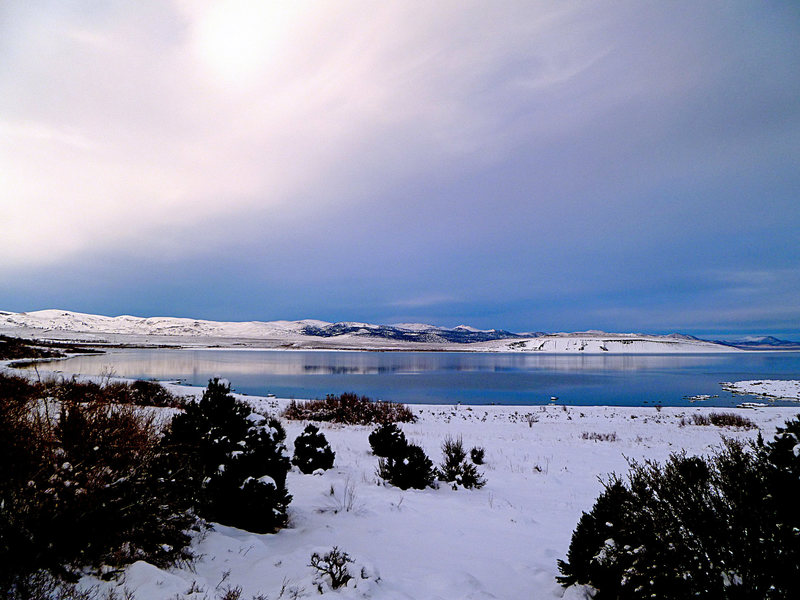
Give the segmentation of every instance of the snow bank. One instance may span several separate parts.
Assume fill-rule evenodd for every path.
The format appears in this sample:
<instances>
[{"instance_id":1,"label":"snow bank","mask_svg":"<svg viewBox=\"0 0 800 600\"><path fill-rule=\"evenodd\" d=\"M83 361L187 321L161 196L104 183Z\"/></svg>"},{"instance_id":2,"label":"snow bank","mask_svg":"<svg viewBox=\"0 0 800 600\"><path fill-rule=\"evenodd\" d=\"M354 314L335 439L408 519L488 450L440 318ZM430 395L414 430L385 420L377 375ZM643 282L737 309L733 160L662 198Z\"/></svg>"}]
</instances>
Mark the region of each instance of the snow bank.
<instances>
[{"instance_id":1,"label":"snow bank","mask_svg":"<svg viewBox=\"0 0 800 600\"><path fill-rule=\"evenodd\" d=\"M723 389L730 392L777 398L782 399L791 399L800 401L800 381L796 380L746 380L748 381L728 382L722 384Z\"/></svg>"}]
</instances>

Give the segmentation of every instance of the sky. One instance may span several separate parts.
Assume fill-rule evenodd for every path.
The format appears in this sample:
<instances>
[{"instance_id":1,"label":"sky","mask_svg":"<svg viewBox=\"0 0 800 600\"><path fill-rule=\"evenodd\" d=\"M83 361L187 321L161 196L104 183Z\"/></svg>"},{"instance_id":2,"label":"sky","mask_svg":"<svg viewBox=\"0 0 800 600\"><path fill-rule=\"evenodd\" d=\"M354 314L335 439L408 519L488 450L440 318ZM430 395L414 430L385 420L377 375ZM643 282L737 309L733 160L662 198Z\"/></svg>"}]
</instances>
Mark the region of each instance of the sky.
<instances>
[{"instance_id":1,"label":"sky","mask_svg":"<svg viewBox=\"0 0 800 600\"><path fill-rule=\"evenodd\" d=\"M6 0L0 4L0 309L18 312L54 308L110 315L181 316L219 320L321 319L329 321L416 322L528 331L607 330L732 336L756 333L800 338L800 4L788 1L564 2L503 1L267 2L184 0Z\"/></svg>"}]
</instances>

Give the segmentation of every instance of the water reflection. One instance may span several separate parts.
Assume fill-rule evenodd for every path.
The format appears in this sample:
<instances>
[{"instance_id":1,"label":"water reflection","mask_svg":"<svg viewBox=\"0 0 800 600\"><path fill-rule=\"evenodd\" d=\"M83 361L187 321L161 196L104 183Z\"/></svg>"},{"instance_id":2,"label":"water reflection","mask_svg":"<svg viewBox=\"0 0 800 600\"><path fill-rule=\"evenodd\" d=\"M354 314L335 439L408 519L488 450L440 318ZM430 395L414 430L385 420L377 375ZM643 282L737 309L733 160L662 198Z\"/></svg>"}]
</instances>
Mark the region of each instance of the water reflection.
<instances>
[{"instance_id":1,"label":"water reflection","mask_svg":"<svg viewBox=\"0 0 800 600\"><path fill-rule=\"evenodd\" d=\"M193 385L205 385L211 376L228 378L239 392L262 395L271 392L283 397L311 398L349 390L381 399L414 403L521 404L525 405L549 403L552 395L569 404L609 404L640 405L645 404L688 405L684 397L701 394L720 395L709 402L719 406L738 404L743 399L722 392L718 382L749 379L796 378L800 372L800 354L731 353L715 355L570 355L459 353L371 352L140 349L112 351L104 355L81 356L51 363L50 368L69 376L73 374L98 375L112 374L123 377L180 380Z\"/></svg>"},{"instance_id":2,"label":"water reflection","mask_svg":"<svg viewBox=\"0 0 800 600\"><path fill-rule=\"evenodd\" d=\"M146 373L155 378L185 377L199 373L224 372L245 375L348 375L415 374L440 371L471 372L561 371L566 372L592 371L596 372L652 370L665 368L672 369L715 364L725 360L726 355L553 355L466 353L354 352L177 350L166 349L162 350L133 350L115 351L102 355L81 356L53 362L55 368L68 374L102 375L112 371L116 376L131 377Z\"/></svg>"}]
</instances>

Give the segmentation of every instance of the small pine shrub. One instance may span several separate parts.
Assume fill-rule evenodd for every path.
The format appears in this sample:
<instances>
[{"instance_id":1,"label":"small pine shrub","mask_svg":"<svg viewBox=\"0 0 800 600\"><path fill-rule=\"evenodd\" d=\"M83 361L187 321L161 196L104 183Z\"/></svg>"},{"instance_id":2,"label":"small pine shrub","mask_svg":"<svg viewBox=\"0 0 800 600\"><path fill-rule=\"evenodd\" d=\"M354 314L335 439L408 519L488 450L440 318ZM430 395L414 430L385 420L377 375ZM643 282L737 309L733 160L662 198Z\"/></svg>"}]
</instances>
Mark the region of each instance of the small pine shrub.
<instances>
[{"instance_id":1,"label":"small pine shrub","mask_svg":"<svg viewBox=\"0 0 800 600\"><path fill-rule=\"evenodd\" d=\"M374 455L381 457L387 457L401 455L408 445L405 435L394 423L386 423L371 432L368 439Z\"/></svg>"},{"instance_id":2,"label":"small pine shrub","mask_svg":"<svg viewBox=\"0 0 800 600\"><path fill-rule=\"evenodd\" d=\"M473 447L470 451L470 458L473 464L478 465L483 465L485 458L485 449L482 447Z\"/></svg>"},{"instance_id":3,"label":"small pine shrub","mask_svg":"<svg viewBox=\"0 0 800 600\"><path fill-rule=\"evenodd\" d=\"M420 447L409 443L402 454L380 459L378 463L377 475L390 484L405 490L409 488L422 489L433 486L435 474L432 462Z\"/></svg>"},{"instance_id":4,"label":"small pine shrub","mask_svg":"<svg viewBox=\"0 0 800 600\"><path fill-rule=\"evenodd\" d=\"M286 477L290 464L285 445L285 432L279 421L266 419L251 412L248 407L230 394L230 386L213 379L198 403L189 403L184 412L174 417L162 443L169 449L173 463L166 469L170 474L184 472L188 474L191 488L195 490L196 504L199 515L209 520L259 533L273 532L285 525L287 517L286 510L291 498L286 488Z\"/></svg>"},{"instance_id":5,"label":"small pine shrub","mask_svg":"<svg viewBox=\"0 0 800 600\"><path fill-rule=\"evenodd\" d=\"M437 474L439 479L452 484L455 490L459 485L467 489L483 487L486 482L478 471L475 465L466 461L466 452L461 438L455 438L447 437L442 444L443 460L438 469Z\"/></svg>"},{"instance_id":6,"label":"small pine shrub","mask_svg":"<svg viewBox=\"0 0 800 600\"><path fill-rule=\"evenodd\" d=\"M303 473L308 474L313 472L319 469L326 470L330 469L334 464L335 454L325 437L314 424L309 424L299 436L295 439L294 446L294 455L292 461Z\"/></svg>"}]
</instances>

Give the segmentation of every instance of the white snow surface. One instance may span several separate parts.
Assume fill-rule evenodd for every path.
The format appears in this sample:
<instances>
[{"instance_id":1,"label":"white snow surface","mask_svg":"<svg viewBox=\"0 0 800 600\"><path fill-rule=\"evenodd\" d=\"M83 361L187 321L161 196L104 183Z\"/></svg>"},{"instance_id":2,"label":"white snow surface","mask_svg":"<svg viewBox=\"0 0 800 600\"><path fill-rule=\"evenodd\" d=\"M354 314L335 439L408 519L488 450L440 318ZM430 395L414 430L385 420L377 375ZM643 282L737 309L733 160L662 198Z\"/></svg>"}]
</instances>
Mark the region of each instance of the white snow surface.
<instances>
[{"instance_id":1,"label":"white snow surface","mask_svg":"<svg viewBox=\"0 0 800 600\"><path fill-rule=\"evenodd\" d=\"M626 458L664 460L671 452L684 448L691 454L707 454L726 437L751 440L758 432L679 424L682 417L719 408L577 407L411 406L419 421L401 426L409 440L422 446L435 463L441 460L441 443L445 436L461 436L466 447L481 446L486 449L486 464L480 467L488 482L482 490L454 490L444 484L437 489L403 491L379 482L375 473L377 458L371 454L367 438L372 427L318 424L336 453L334 469L315 475L303 475L296 469L289 473L290 526L276 534L259 535L220 525L193 544L200 558L193 566L162 570L141 561L129 567L117 582L100 582L86 577L83 584L130 589L137 599L216 597L226 585L242 586L242 599L261 594L277 599L283 584L301 598L318 598L315 573L309 565L310 554L337 546L354 558L350 570L355 577L345 588L335 591L323 584L323 597L411 600L586 598L585 590L574 588L566 592L556 583L557 560L565 558L572 532L582 512L590 510L602 487L597 477L627 472ZM767 440L797 409L773 407L731 410L755 420ZM238 396L263 414L279 413L287 400ZM306 423L285 421L289 449ZM583 439L583 433L617 433L614 442ZM200 394L197 388L171 386L180 393ZM205 592L187 594L193 584Z\"/></svg>"},{"instance_id":2,"label":"white snow surface","mask_svg":"<svg viewBox=\"0 0 800 600\"><path fill-rule=\"evenodd\" d=\"M514 340L499 340L481 343L485 351L514 352L568 353L605 354L647 354L741 352L741 350L715 343L683 338L674 336L656 336L636 334L616 334L599 332L549 334L533 338Z\"/></svg>"},{"instance_id":3,"label":"white snow surface","mask_svg":"<svg viewBox=\"0 0 800 600\"><path fill-rule=\"evenodd\" d=\"M302 332L305 326L324 327L332 323L317 320L279 321L220 322L197 319L169 317L102 316L55 309L16 313L0 311L0 333L43 339L63 339L94 343L231 347L281 348L288 349L407 350L448 350L490 352L592 353L603 354L726 352L741 352L732 347L673 334L662 336L593 331L542 335L537 337L468 343L402 341L379 337L347 334L329 337L308 336ZM416 323L396 326L411 332L442 331L439 327ZM373 324L348 322L341 324L360 328L364 334L381 327ZM455 329L474 332L485 331L462 325Z\"/></svg>"},{"instance_id":4,"label":"white snow surface","mask_svg":"<svg viewBox=\"0 0 800 600\"><path fill-rule=\"evenodd\" d=\"M748 394L783 399L791 399L800 401L800 380L749 380L743 381L723 383L722 386L725 390L737 393Z\"/></svg>"}]
</instances>

